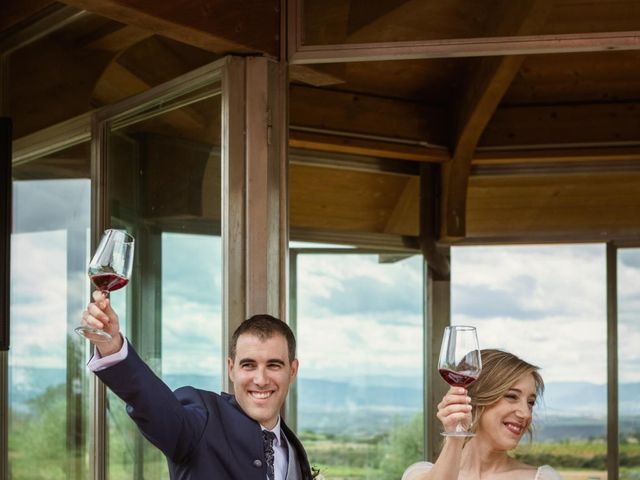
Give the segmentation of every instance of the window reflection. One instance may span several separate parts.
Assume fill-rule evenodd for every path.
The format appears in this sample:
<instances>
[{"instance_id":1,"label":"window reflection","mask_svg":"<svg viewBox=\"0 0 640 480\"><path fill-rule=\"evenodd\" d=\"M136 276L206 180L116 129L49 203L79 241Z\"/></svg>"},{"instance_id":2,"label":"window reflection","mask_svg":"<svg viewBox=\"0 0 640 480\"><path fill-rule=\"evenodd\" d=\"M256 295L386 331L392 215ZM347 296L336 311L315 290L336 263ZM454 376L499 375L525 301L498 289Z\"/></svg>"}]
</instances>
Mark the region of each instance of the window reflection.
<instances>
[{"instance_id":1,"label":"window reflection","mask_svg":"<svg viewBox=\"0 0 640 480\"><path fill-rule=\"evenodd\" d=\"M297 428L312 463L318 466L327 478L372 479L398 479L407 465L423 458L423 426L422 415L423 383L422 258L415 256L390 263L381 263L378 255L349 253L339 254L304 254L303 249L297 256L297 336L299 348L300 368L297 384Z\"/></svg>"},{"instance_id":2,"label":"window reflection","mask_svg":"<svg viewBox=\"0 0 640 480\"><path fill-rule=\"evenodd\" d=\"M173 389L187 384L220 392L222 365L222 324L221 307L222 285L220 205L221 190L220 137L221 106L219 86L210 84L182 95L172 94L171 99L163 102L156 99L146 107L134 107L131 114L123 114L111 123L108 138L108 200L110 215L109 226L125 229L136 238L136 256L131 280L127 288L113 293L112 302L122 321L125 334L145 362ZM108 479L168 478L166 461L160 452L143 438L127 415L123 402L108 390Z\"/></svg>"},{"instance_id":3,"label":"window reflection","mask_svg":"<svg viewBox=\"0 0 640 480\"><path fill-rule=\"evenodd\" d=\"M556 1L546 17L544 24L535 30L498 28L498 20L514 13L509 11L510 2L503 0L486 0L482 2L471 2L457 3L446 0L414 1L390 0L372 2L364 0L345 0L338 2L329 2L325 0L300 0L301 7L302 45L325 45L458 39L481 37L519 36L533 34L566 34L577 33L629 31L634 29L640 18L636 3L623 1L606 2L606 15L599 15L594 22L594 11L577 2L569 1ZM513 17L511 23L518 24Z\"/></svg>"},{"instance_id":4,"label":"window reflection","mask_svg":"<svg viewBox=\"0 0 640 480\"><path fill-rule=\"evenodd\" d=\"M221 285L222 260L221 255L222 249L220 237L196 235L168 233L163 235L162 245L162 302L162 313L165 320L162 326L162 370L165 381L173 389L186 385L217 392L222 390L222 359L221 344L222 318ZM206 251L208 256L208 262L203 262L202 255Z\"/></svg>"},{"instance_id":5,"label":"window reflection","mask_svg":"<svg viewBox=\"0 0 640 480\"><path fill-rule=\"evenodd\" d=\"M14 169L14 231L12 235L11 282L11 348L9 352L9 465L12 479L72 479L83 480L87 478L88 415L88 378L86 370L86 344L71 329L76 326L88 294L86 271L90 199L90 182L88 178L69 178L88 176L88 169L63 167L88 165L88 145L82 145L42 158ZM40 179L46 171L49 179Z\"/></svg>"}]
</instances>

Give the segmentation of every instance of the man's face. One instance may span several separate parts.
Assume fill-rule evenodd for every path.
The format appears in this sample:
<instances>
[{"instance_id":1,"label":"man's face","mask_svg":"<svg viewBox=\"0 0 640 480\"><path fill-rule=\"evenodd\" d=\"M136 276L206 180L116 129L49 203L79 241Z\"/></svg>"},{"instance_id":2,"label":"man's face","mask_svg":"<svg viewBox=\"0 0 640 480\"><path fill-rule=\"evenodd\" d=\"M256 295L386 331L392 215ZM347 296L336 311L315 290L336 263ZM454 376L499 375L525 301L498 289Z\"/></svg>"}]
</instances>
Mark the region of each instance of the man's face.
<instances>
[{"instance_id":1,"label":"man's face","mask_svg":"<svg viewBox=\"0 0 640 480\"><path fill-rule=\"evenodd\" d=\"M294 381L298 367L298 359L289 362L287 341L284 336L277 334L263 341L251 333L241 334L237 342L235 359L228 358L229 379L233 382L236 399L245 413L266 428L272 428L276 424L280 410L286 398L290 384Z\"/></svg>"}]
</instances>

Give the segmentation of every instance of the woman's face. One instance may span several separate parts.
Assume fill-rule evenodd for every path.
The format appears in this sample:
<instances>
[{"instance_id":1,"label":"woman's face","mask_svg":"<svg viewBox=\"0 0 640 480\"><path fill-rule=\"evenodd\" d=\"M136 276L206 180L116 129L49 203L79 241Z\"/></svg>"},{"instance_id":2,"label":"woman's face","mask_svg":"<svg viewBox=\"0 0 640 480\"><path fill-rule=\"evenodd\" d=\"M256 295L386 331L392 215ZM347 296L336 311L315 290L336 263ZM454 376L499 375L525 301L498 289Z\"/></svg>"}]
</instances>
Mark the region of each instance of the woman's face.
<instances>
[{"instance_id":1,"label":"woman's face","mask_svg":"<svg viewBox=\"0 0 640 480\"><path fill-rule=\"evenodd\" d=\"M536 387L535 380L532 374L525 374L513 384L500 400L491 406L486 408L480 419L477 432L477 436L492 444L493 449L503 451L511 450L517 446L522 436L526 431L531 422L533 409L536 399Z\"/></svg>"}]
</instances>

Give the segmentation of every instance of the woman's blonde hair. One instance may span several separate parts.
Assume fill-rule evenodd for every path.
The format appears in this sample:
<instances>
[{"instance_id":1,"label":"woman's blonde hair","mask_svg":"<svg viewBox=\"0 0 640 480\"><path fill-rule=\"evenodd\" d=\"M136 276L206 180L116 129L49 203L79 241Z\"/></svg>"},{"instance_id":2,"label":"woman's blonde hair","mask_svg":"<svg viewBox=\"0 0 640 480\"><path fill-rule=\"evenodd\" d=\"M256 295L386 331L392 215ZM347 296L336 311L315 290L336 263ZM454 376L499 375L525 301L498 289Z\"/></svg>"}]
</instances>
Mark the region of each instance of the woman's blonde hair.
<instances>
[{"instance_id":1,"label":"woman's blonde hair","mask_svg":"<svg viewBox=\"0 0 640 480\"><path fill-rule=\"evenodd\" d=\"M482 369L477 380L469 386L468 390L472 406L472 418L471 431L475 432L478 428L479 420L486 409L499 401L507 393L514 383L527 374L531 374L535 382L537 401L541 398L544 391L544 383L537 366L531 364L510 353L494 349L481 349ZM527 433L531 439L532 429L530 424L527 429Z\"/></svg>"}]
</instances>

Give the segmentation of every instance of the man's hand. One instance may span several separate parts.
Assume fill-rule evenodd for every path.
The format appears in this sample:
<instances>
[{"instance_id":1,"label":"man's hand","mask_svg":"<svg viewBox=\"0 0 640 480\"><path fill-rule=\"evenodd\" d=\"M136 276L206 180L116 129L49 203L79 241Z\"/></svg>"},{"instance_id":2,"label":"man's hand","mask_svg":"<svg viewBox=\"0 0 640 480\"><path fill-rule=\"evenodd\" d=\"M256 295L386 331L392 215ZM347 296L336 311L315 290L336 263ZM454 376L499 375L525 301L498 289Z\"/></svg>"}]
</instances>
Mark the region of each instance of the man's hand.
<instances>
[{"instance_id":1,"label":"man's hand","mask_svg":"<svg viewBox=\"0 0 640 480\"><path fill-rule=\"evenodd\" d=\"M93 293L94 302L90 303L82 314L82 325L102 330L111 335L113 339L107 342L101 341L97 336L87 335L87 338L93 342L102 357L118 352L122 348L123 340L120 331L118 316L111 307L109 299L100 291L96 290Z\"/></svg>"}]
</instances>

